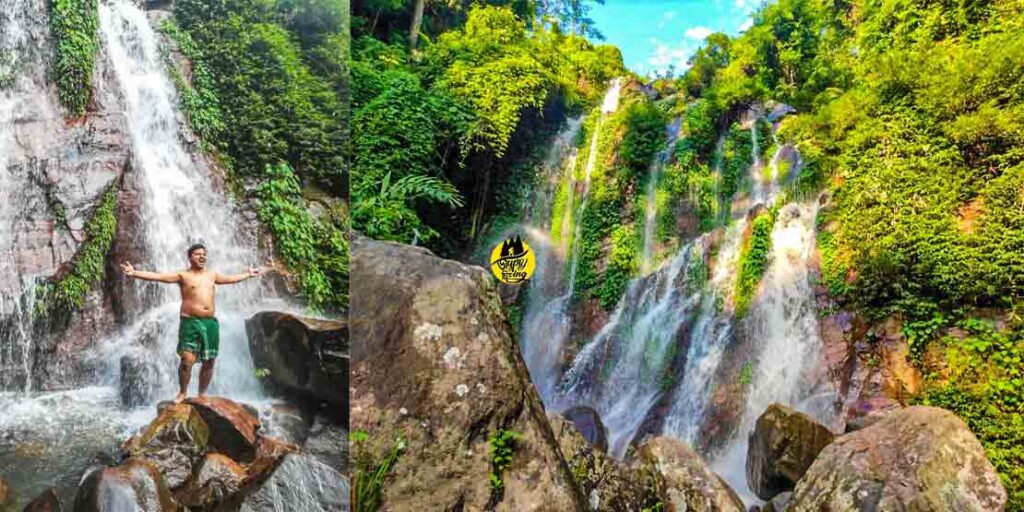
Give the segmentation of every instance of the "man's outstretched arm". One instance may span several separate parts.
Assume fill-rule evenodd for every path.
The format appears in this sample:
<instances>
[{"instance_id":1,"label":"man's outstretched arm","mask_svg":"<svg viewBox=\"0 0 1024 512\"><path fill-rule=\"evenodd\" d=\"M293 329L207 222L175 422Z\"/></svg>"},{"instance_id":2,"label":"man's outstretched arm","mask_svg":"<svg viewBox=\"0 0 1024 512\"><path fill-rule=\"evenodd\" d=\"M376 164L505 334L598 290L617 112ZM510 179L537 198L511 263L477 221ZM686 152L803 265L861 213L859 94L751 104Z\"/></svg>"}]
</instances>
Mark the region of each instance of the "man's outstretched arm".
<instances>
[{"instance_id":1,"label":"man's outstretched arm","mask_svg":"<svg viewBox=\"0 0 1024 512\"><path fill-rule=\"evenodd\" d=\"M274 269L272 262L262 267L250 267L246 273L231 275L216 274L215 281L216 284L232 284L240 282L250 278L258 276L266 272Z\"/></svg>"},{"instance_id":2,"label":"man's outstretched arm","mask_svg":"<svg viewBox=\"0 0 1024 512\"><path fill-rule=\"evenodd\" d=\"M130 262L127 262L121 265L122 272L129 277L145 280L172 284L180 282L180 275L176 273L151 272L135 270Z\"/></svg>"}]
</instances>

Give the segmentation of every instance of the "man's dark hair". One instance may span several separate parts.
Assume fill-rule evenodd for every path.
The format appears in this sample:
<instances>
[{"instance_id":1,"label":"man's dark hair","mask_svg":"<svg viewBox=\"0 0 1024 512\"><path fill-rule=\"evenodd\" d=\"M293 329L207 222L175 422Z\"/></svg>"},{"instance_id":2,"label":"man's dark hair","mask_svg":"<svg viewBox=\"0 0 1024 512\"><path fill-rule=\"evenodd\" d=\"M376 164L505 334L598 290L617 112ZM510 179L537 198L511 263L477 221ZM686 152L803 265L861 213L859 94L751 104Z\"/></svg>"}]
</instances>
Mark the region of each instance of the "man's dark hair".
<instances>
[{"instance_id":1,"label":"man's dark hair","mask_svg":"<svg viewBox=\"0 0 1024 512\"><path fill-rule=\"evenodd\" d=\"M191 257L193 252L200 249L206 249L205 245L201 243L197 243L192 245L188 248L187 255L190 259Z\"/></svg>"}]
</instances>

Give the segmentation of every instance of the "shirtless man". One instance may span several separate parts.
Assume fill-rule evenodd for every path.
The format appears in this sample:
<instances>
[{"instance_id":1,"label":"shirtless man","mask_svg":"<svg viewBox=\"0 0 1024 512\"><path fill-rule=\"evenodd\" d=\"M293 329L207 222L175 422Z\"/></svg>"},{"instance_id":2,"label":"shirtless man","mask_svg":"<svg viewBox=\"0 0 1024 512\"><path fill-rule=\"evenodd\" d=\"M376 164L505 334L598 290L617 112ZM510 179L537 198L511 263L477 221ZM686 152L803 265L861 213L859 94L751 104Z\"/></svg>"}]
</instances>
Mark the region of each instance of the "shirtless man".
<instances>
[{"instance_id":1,"label":"shirtless man","mask_svg":"<svg viewBox=\"0 0 1024 512\"><path fill-rule=\"evenodd\" d=\"M202 363L199 382L199 397L204 396L213 376L214 365L219 349L219 325L215 317L214 293L216 285L237 283L258 275L273 267L250 268L246 274L225 275L206 269L207 251L203 244L193 244L188 250L189 269L172 273L136 271L129 261L120 266L126 276L144 280L179 285L182 298L177 351L181 358L179 368L179 381L180 391L174 402L179 403L185 399L194 364L197 359Z\"/></svg>"}]
</instances>

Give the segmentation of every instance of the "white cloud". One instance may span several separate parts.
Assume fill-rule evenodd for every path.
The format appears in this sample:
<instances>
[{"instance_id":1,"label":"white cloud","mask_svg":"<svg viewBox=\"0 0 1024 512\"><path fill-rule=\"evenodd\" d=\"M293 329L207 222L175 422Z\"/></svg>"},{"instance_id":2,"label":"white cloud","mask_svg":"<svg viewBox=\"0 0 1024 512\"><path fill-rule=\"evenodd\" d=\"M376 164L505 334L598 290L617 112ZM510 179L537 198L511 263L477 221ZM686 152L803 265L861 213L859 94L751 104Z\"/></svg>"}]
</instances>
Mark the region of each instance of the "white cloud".
<instances>
[{"instance_id":1,"label":"white cloud","mask_svg":"<svg viewBox=\"0 0 1024 512\"><path fill-rule=\"evenodd\" d=\"M677 73L682 71L688 68L688 60L695 50L697 43L690 41L684 40L677 45L659 44L656 47L653 55L647 59L646 63L643 67L645 71L656 72L663 72L670 66L674 66Z\"/></svg>"},{"instance_id":2,"label":"white cloud","mask_svg":"<svg viewBox=\"0 0 1024 512\"><path fill-rule=\"evenodd\" d=\"M742 32L747 30L751 28L753 24L753 19L749 18L739 27L739 31Z\"/></svg>"},{"instance_id":3,"label":"white cloud","mask_svg":"<svg viewBox=\"0 0 1024 512\"><path fill-rule=\"evenodd\" d=\"M665 20L671 21L672 20L677 16L678 12L676 11L668 11L664 13L663 12L662 18Z\"/></svg>"},{"instance_id":4,"label":"white cloud","mask_svg":"<svg viewBox=\"0 0 1024 512\"><path fill-rule=\"evenodd\" d=\"M686 38L701 41L708 37L708 36L714 32L710 28L702 26L698 26L686 30L685 34L684 34Z\"/></svg>"}]
</instances>

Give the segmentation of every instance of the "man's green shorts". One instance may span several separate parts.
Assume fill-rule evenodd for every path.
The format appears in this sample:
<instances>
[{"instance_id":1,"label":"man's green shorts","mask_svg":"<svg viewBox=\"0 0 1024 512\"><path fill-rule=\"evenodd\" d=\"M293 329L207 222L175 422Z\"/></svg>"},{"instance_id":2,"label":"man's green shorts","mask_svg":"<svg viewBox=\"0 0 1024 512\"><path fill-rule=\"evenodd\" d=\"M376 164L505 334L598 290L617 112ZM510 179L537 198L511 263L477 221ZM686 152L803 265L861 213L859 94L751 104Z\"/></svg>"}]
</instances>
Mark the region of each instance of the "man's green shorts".
<instances>
[{"instance_id":1,"label":"man's green shorts","mask_svg":"<svg viewBox=\"0 0 1024 512\"><path fill-rule=\"evenodd\" d=\"M179 328L179 339L177 351L180 356L185 351L194 353L199 361L216 359L219 349L219 324L215 318L181 317Z\"/></svg>"}]
</instances>

